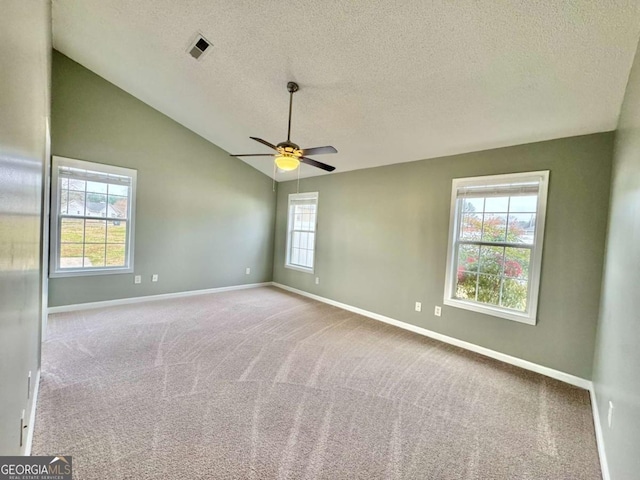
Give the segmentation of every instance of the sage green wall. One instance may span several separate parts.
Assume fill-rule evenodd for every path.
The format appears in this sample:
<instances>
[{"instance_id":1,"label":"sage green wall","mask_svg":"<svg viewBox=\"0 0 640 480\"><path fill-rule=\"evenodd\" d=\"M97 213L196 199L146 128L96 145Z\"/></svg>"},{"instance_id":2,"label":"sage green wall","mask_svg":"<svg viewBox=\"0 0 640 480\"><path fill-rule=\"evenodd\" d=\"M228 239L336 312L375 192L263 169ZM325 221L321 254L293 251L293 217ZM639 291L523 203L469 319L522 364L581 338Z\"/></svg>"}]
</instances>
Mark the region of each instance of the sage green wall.
<instances>
[{"instance_id":1,"label":"sage green wall","mask_svg":"<svg viewBox=\"0 0 640 480\"><path fill-rule=\"evenodd\" d=\"M594 367L594 384L611 480L628 480L640 478L640 378L640 140L640 54L636 53L623 104L614 146L611 200L601 311L597 337ZM612 428L607 422L609 401L613 401L614 409Z\"/></svg>"},{"instance_id":2,"label":"sage green wall","mask_svg":"<svg viewBox=\"0 0 640 480\"><path fill-rule=\"evenodd\" d=\"M300 191L319 191L319 198L316 271L314 275L284 268L288 193L295 193L297 182L280 183L278 190L274 268L274 281L543 365L585 378L590 378L599 301L608 203L613 133L603 133L343 173L300 180ZM551 173L537 326L532 326L443 305L441 318L433 315L434 306L443 304L452 178L549 169ZM414 312L415 301L423 302L423 312ZM314 276L320 277L320 285L315 285Z\"/></svg>"},{"instance_id":3,"label":"sage green wall","mask_svg":"<svg viewBox=\"0 0 640 480\"><path fill-rule=\"evenodd\" d=\"M275 200L271 179L214 145L58 52L53 53L52 151L55 155L132 168L138 170L135 236L135 274L143 276L143 284L134 285L133 274L102 275L51 279L49 285L49 305L54 306L270 281L272 274L273 235ZM159 282L151 284L151 274L159 273ZM245 275L245 267L251 267L251 275Z\"/></svg>"},{"instance_id":4,"label":"sage green wall","mask_svg":"<svg viewBox=\"0 0 640 480\"><path fill-rule=\"evenodd\" d=\"M29 426L37 374L40 364L41 302L41 242L43 170L48 143L46 127L50 112L51 6L49 1L27 2L20 0L3 0L0 11L0 294L0 455L19 455L25 453L25 443L20 447L20 423L22 412L26 412L25 423ZM30 370L33 379L29 389L28 376Z\"/></svg>"}]
</instances>

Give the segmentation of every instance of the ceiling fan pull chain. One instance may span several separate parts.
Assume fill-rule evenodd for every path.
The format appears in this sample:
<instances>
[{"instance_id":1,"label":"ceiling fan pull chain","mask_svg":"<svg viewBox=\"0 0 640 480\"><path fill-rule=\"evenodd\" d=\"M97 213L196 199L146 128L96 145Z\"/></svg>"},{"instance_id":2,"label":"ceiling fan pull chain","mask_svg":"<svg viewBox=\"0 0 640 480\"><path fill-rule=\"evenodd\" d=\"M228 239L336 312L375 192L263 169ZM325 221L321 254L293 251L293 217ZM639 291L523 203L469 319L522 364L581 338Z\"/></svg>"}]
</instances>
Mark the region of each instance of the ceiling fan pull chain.
<instances>
[{"instance_id":1,"label":"ceiling fan pull chain","mask_svg":"<svg viewBox=\"0 0 640 480\"><path fill-rule=\"evenodd\" d=\"M298 168L297 171L297 192L295 193L300 193L299 190L300 174L300 168Z\"/></svg>"},{"instance_id":2,"label":"ceiling fan pull chain","mask_svg":"<svg viewBox=\"0 0 640 480\"><path fill-rule=\"evenodd\" d=\"M273 183L272 188L273 186L273 192L275 192L275 179L277 171L276 165L274 161L273 176Z\"/></svg>"}]
</instances>

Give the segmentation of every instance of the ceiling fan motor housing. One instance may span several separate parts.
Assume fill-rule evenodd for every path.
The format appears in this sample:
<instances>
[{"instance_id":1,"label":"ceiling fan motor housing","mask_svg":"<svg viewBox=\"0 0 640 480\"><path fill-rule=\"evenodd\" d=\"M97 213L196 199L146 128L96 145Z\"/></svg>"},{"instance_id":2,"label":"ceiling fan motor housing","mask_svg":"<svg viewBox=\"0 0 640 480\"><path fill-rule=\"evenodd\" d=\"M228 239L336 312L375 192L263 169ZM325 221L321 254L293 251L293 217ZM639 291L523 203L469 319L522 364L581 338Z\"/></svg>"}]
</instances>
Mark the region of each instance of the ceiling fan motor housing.
<instances>
[{"instance_id":1,"label":"ceiling fan motor housing","mask_svg":"<svg viewBox=\"0 0 640 480\"><path fill-rule=\"evenodd\" d=\"M291 141L285 141L280 143L276 146L278 150L282 153L291 154L298 156L302 156L302 152L299 146Z\"/></svg>"}]
</instances>

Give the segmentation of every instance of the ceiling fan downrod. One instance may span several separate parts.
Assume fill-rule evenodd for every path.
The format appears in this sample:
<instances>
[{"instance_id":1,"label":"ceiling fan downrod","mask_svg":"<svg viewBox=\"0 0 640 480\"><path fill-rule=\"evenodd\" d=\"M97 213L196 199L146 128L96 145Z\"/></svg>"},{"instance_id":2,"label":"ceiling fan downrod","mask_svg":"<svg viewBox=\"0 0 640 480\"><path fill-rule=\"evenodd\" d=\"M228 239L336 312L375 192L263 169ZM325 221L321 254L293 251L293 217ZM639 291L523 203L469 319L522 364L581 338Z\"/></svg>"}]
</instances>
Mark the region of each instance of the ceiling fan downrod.
<instances>
[{"instance_id":1,"label":"ceiling fan downrod","mask_svg":"<svg viewBox=\"0 0 640 480\"><path fill-rule=\"evenodd\" d=\"M289 113L288 124L287 142L290 142L291 120L292 118L292 106L293 94L299 90L299 87L297 83L293 82L288 82L287 84L287 88L290 93Z\"/></svg>"}]
</instances>

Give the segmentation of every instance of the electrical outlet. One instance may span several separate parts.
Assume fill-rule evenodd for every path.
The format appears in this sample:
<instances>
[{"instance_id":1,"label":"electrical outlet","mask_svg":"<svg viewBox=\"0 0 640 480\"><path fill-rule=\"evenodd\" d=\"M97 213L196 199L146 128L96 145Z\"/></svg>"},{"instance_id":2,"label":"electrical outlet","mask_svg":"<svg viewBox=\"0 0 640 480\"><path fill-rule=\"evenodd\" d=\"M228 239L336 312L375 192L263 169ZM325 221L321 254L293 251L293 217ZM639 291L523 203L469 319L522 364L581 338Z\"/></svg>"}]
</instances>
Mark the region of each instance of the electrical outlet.
<instances>
[{"instance_id":1,"label":"electrical outlet","mask_svg":"<svg viewBox=\"0 0 640 480\"><path fill-rule=\"evenodd\" d=\"M139 275L135 275L134 278L134 284L141 284L142 282L142 277Z\"/></svg>"},{"instance_id":2,"label":"electrical outlet","mask_svg":"<svg viewBox=\"0 0 640 480\"><path fill-rule=\"evenodd\" d=\"M158 274L153 274L152 277L152 282L157 282L158 280Z\"/></svg>"},{"instance_id":3,"label":"electrical outlet","mask_svg":"<svg viewBox=\"0 0 640 480\"><path fill-rule=\"evenodd\" d=\"M612 427L612 423L614 407L612 401L609 401L608 416L608 427L610 428Z\"/></svg>"},{"instance_id":4,"label":"electrical outlet","mask_svg":"<svg viewBox=\"0 0 640 480\"><path fill-rule=\"evenodd\" d=\"M422 308L421 302L416 302L415 305L415 311L417 312L421 312L421 308Z\"/></svg>"},{"instance_id":5,"label":"electrical outlet","mask_svg":"<svg viewBox=\"0 0 640 480\"><path fill-rule=\"evenodd\" d=\"M250 275L251 270L250 267L247 267L245 271L246 276L247 275Z\"/></svg>"},{"instance_id":6,"label":"electrical outlet","mask_svg":"<svg viewBox=\"0 0 640 480\"><path fill-rule=\"evenodd\" d=\"M319 277L315 277L315 283L317 286L320 282L320 281Z\"/></svg>"},{"instance_id":7,"label":"electrical outlet","mask_svg":"<svg viewBox=\"0 0 640 480\"><path fill-rule=\"evenodd\" d=\"M435 316L441 316L441 306L435 306L434 313Z\"/></svg>"}]
</instances>

